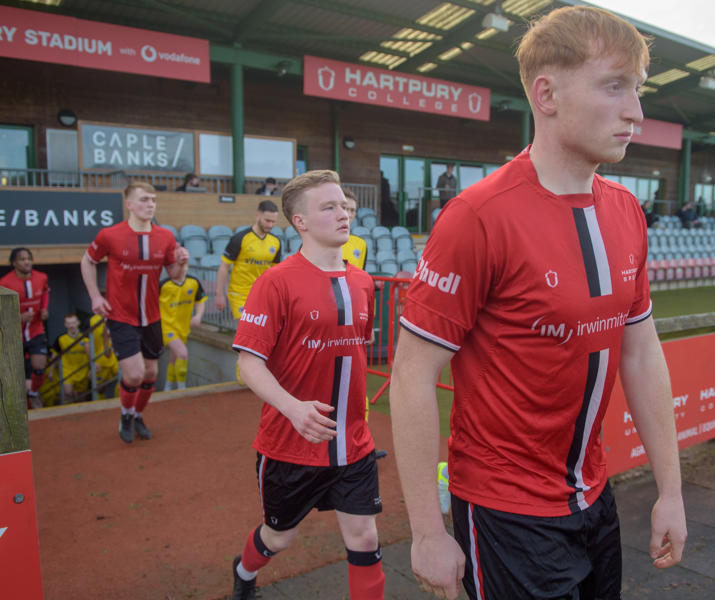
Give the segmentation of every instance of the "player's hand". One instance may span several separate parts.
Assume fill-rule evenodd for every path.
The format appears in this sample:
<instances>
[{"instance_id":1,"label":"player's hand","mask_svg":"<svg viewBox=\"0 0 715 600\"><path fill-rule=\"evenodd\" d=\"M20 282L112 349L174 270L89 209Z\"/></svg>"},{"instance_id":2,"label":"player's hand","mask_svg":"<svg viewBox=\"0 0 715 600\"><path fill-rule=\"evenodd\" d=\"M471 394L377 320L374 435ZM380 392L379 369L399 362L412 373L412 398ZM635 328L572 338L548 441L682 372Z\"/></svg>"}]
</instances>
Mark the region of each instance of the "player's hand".
<instances>
[{"instance_id":1,"label":"player's hand","mask_svg":"<svg viewBox=\"0 0 715 600\"><path fill-rule=\"evenodd\" d=\"M190 321L190 327L196 327L201 325L201 319L197 316L193 316Z\"/></svg>"},{"instance_id":2,"label":"player's hand","mask_svg":"<svg viewBox=\"0 0 715 600\"><path fill-rule=\"evenodd\" d=\"M654 566L658 568L668 568L680 562L687 536L687 530L682 495L661 497L656 502L651 513L651 528L650 553Z\"/></svg>"},{"instance_id":3,"label":"player's hand","mask_svg":"<svg viewBox=\"0 0 715 600\"><path fill-rule=\"evenodd\" d=\"M465 568L465 556L455 539L444 531L438 534L426 535L413 538L411 553L412 568L414 575L425 591L434 594L438 599L457 600Z\"/></svg>"},{"instance_id":4,"label":"player's hand","mask_svg":"<svg viewBox=\"0 0 715 600\"><path fill-rule=\"evenodd\" d=\"M112 310L112 307L104 297L100 295L93 299L92 300L92 309L93 313L98 314L105 318L109 317Z\"/></svg>"},{"instance_id":5,"label":"player's hand","mask_svg":"<svg viewBox=\"0 0 715 600\"><path fill-rule=\"evenodd\" d=\"M189 253L187 249L181 246L177 246L175 249L175 261L180 265L185 264L189 259Z\"/></svg>"},{"instance_id":6,"label":"player's hand","mask_svg":"<svg viewBox=\"0 0 715 600\"><path fill-rule=\"evenodd\" d=\"M43 321L48 319L49 315L49 313L48 309L41 309L40 316Z\"/></svg>"},{"instance_id":7,"label":"player's hand","mask_svg":"<svg viewBox=\"0 0 715 600\"><path fill-rule=\"evenodd\" d=\"M218 311L222 311L225 309L226 305L226 297L222 294L216 294L214 298L214 302L215 306Z\"/></svg>"},{"instance_id":8,"label":"player's hand","mask_svg":"<svg viewBox=\"0 0 715 600\"><path fill-rule=\"evenodd\" d=\"M334 438L338 434L335 430L337 423L321 413L333 412L334 407L317 401L296 401L286 416L291 422L296 431L309 442L314 443L320 443Z\"/></svg>"},{"instance_id":9,"label":"player's hand","mask_svg":"<svg viewBox=\"0 0 715 600\"><path fill-rule=\"evenodd\" d=\"M20 314L20 318L22 323L26 323L32 321L33 317L34 317L34 313L32 309L29 309L25 312Z\"/></svg>"}]
</instances>

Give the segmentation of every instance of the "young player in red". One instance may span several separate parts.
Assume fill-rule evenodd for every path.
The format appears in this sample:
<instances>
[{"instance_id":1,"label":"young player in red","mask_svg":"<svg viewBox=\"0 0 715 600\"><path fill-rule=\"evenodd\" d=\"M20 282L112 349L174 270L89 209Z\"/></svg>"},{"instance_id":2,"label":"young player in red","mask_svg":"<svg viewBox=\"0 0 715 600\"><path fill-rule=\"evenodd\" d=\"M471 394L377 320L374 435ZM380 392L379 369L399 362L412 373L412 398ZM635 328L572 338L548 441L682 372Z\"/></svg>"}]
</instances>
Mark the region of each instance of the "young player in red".
<instances>
[{"instance_id":1,"label":"young player in red","mask_svg":"<svg viewBox=\"0 0 715 600\"><path fill-rule=\"evenodd\" d=\"M47 363L48 345L43 323L48 317L49 295L48 279L44 273L33 269L33 256L29 249L19 246L11 251L9 260L13 269L0 279L0 285L18 293L19 297L23 347L24 353L29 356L31 369L30 378L30 389L28 393L28 408L42 407L42 400L39 395L39 391L45 378L45 368Z\"/></svg>"},{"instance_id":2,"label":"young player in red","mask_svg":"<svg viewBox=\"0 0 715 600\"><path fill-rule=\"evenodd\" d=\"M251 290L238 325L234 342L242 375L248 386L264 401L258 433L254 445L258 453L257 473L264 521L249 534L242 555L235 558L233 600L254 599L256 574L276 552L288 548L297 535L299 522L313 509L334 510L347 549L349 587L351 600L380 600L384 596L384 582L375 516L381 509L373 442L365 420L366 354L364 346L371 337L375 295L370 275L342 260L342 247L349 237L348 213L337 174L332 171L310 171L289 182L282 193L283 211L302 239L302 250L260 276Z\"/></svg>"},{"instance_id":3,"label":"young player in red","mask_svg":"<svg viewBox=\"0 0 715 600\"><path fill-rule=\"evenodd\" d=\"M650 59L647 45L634 26L600 9L581 7L559 8L536 22L522 39L517 55L535 126L534 143L508 164L451 200L438 218L408 293L395 361L390 398L396 456L413 534L412 568L421 584L440 598L457 598L460 579L471 599L597 598L613 600L621 598L621 555L618 518L606 471L599 431L618 369L635 423L649 457L660 494L653 510L650 551L656 567L669 567L681 559L686 533L671 392L667 368L652 319L648 284L646 223L637 200L624 188L594 174L600 163L621 161L636 124L643 119L638 94ZM435 393L438 375L451 359L455 388L451 422L449 469L455 540L445 532L435 482L439 429Z\"/></svg>"},{"instance_id":4,"label":"young player in red","mask_svg":"<svg viewBox=\"0 0 715 600\"><path fill-rule=\"evenodd\" d=\"M133 442L135 432L140 438L150 439L152 434L143 421L143 412L150 399L157 376L158 359L163 346L159 306L159 279L162 268L166 267L170 277L178 277L182 265L188 261L188 251L177 245L172 233L166 229L152 224L156 203L156 194L153 186L140 182L128 185L123 195L129 218L125 221L101 230L81 260L81 272L95 312L106 318L114 350L117 356L122 374L120 385L121 415L119 429L120 438L127 443ZM97 265L106 256L108 260L106 283L106 298L100 293L97 281Z\"/></svg>"}]
</instances>

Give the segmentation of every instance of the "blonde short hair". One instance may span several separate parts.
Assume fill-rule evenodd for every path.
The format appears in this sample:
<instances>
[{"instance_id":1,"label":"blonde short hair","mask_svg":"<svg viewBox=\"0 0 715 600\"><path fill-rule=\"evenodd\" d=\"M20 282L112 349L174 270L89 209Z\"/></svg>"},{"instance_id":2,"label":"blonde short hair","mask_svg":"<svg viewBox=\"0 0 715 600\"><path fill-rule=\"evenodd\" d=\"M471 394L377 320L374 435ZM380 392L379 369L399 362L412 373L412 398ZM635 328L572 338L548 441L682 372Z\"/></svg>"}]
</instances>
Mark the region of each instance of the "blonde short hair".
<instances>
[{"instance_id":1,"label":"blonde short hair","mask_svg":"<svg viewBox=\"0 0 715 600\"><path fill-rule=\"evenodd\" d=\"M647 70L650 61L649 44L652 38L643 35L630 23L607 11L596 7L566 6L552 11L533 22L519 44L516 54L519 65L522 84L528 98L531 85L541 69L548 66L564 68L575 68L586 62L589 58L603 54L620 57L619 67L626 66L638 73Z\"/></svg>"},{"instance_id":2,"label":"blonde short hair","mask_svg":"<svg viewBox=\"0 0 715 600\"><path fill-rule=\"evenodd\" d=\"M339 176L335 171L329 170L313 170L300 175L291 180L284 188L281 195L283 213L291 224L292 218L296 211L296 206L302 198L304 192L317 187L326 183L333 183L340 186Z\"/></svg>"},{"instance_id":3,"label":"blonde short hair","mask_svg":"<svg viewBox=\"0 0 715 600\"><path fill-rule=\"evenodd\" d=\"M127 185L123 191L123 199L126 200L131 195L133 191L139 189L149 193L155 194L156 192L155 188L150 184L145 182L139 181L131 182Z\"/></svg>"}]
</instances>

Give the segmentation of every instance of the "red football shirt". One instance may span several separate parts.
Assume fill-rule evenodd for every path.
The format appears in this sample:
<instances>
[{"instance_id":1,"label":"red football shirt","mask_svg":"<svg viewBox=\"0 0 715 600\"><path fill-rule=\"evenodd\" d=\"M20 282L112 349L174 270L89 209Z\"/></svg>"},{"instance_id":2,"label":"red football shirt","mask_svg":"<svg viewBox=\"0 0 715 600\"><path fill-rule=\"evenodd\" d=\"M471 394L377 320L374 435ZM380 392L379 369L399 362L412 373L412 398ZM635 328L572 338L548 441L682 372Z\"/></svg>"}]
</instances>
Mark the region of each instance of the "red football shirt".
<instances>
[{"instance_id":1,"label":"red football shirt","mask_svg":"<svg viewBox=\"0 0 715 600\"><path fill-rule=\"evenodd\" d=\"M49 307L49 294L48 279L46 274L33 269L27 279L20 279L13 269L0 279L0 286L13 290L19 294L20 314L32 309L33 315L32 320L21 324L23 341L25 342L44 333L44 327L41 318L41 310Z\"/></svg>"},{"instance_id":2,"label":"red football shirt","mask_svg":"<svg viewBox=\"0 0 715 600\"><path fill-rule=\"evenodd\" d=\"M87 255L92 262L97 263L106 256L108 260L106 283L106 298L113 309L107 318L137 326L145 326L160 319L159 304L159 279L162 268L175 262L174 253L177 244L173 235L168 229L154 225L150 232L137 232L131 229L126 220L110 227L101 229L87 251Z\"/></svg>"},{"instance_id":3,"label":"red football shirt","mask_svg":"<svg viewBox=\"0 0 715 600\"><path fill-rule=\"evenodd\" d=\"M411 284L401 323L409 331L456 353L452 361L455 389L450 438L450 488L454 494L470 502L503 511L541 516L558 516L585 509L597 498L606 482L605 456L598 434L616 376L624 327L650 317L651 309L646 267L647 237L644 216L636 199L622 186L595 176L591 194L554 195L540 185L527 150L514 160L453 199L439 216Z\"/></svg>"},{"instance_id":4,"label":"red football shirt","mask_svg":"<svg viewBox=\"0 0 715 600\"><path fill-rule=\"evenodd\" d=\"M336 408L327 415L337 423L337 438L316 445L304 439L277 409L264 402L258 433L253 445L259 452L275 460L313 466L330 466L350 464L362 458L375 448L365 418L366 376L366 356L365 343L370 339L374 309L374 283L367 273L348 264L345 271L327 272L320 270L298 253L262 274L253 285L239 322L233 346L236 350L249 352L266 360L266 365L282 387L295 397L304 401L317 400Z\"/></svg>"}]
</instances>

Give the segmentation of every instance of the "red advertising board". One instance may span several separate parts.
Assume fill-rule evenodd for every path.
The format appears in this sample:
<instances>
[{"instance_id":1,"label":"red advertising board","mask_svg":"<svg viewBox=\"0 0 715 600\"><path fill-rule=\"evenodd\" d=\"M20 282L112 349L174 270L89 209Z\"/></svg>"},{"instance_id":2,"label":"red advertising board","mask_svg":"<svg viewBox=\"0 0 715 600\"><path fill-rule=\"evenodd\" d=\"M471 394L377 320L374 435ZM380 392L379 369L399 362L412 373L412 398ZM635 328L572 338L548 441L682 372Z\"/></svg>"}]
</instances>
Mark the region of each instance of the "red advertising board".
<instances>
[{"instance_id":1,"label":"red advertising board","mask_svg":"<svg viewBox=\"0 0 715 600\"><path fill-rule=\"evenodd\" d=\"M674 413L679 445L681 449L715 438L715 371L712 366L715 355L715 334L665 342L662 345L670 373L674 400ZM603 425L603 441L607 455L609 476L648 462L645 452L631 418L620 382L614 387Z\"/></svg>"},{"instance_id":2,"label":"red advertising board","mask_svg":"<svg viewBox=\"0 0 715 600\"><path fill-rule=\"evenodd\" d=\"M0 454L0 597L9 599L42 600L42 590L35 497L32 469L31 451Z\"/></svg>"},{"instance_id":3,"label":"red advertising board","mask_svg":"<svg viewBox=\"0 0 715 600\"><path fill-rule=\"evenodd\" d=\"M33 11L0 6L0 56L12 58L71 65L75 66L202 82L210 82L209 42L205 40L126 27Z\"/></svg>"},{"instance_id":4,"label":"red advertising board","mask_svg":"<svg viewBox=\"0 0 715 600\"><path fill-rule=\"evenodd\" d=\"M682 136L683 126L679 124L650 119L645 119L640 123L636 123L634 127L634 133L631 141L635 143L666 148L677 149L681 149L682 145Z\"/></svg>"},{"instance_id":5,"label":"red advertising board","mask_svg":"<svg viewBox=\"0 0 715 600\"><path fill-rule=\"evenodd\" d=\"M371 67L310 56L304 56L304 94L309 95L456 117L488 121L490 116L490 89Z\"/></svg>"}]
</instances>

